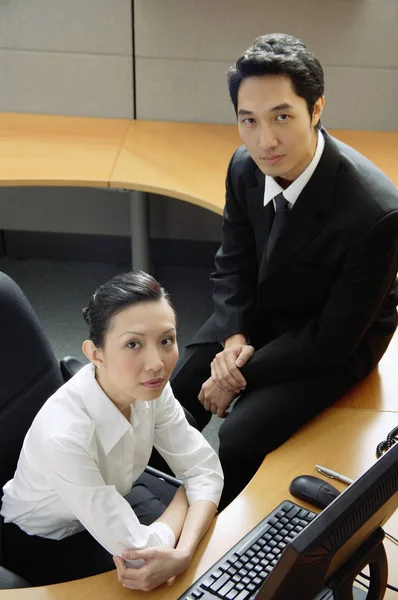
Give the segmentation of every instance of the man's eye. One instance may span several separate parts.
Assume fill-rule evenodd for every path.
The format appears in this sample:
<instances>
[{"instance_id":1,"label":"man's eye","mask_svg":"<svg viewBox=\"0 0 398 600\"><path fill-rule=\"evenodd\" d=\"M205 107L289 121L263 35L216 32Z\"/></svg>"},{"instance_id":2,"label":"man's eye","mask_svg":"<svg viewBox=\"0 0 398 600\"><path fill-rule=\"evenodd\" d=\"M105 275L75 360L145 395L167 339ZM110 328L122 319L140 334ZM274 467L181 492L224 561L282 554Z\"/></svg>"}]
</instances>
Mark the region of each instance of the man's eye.
<instances>
[{"instance_id":1,"label":"man's eye","mask_svg":"<svg viewBox=\"0 0 398 600\"><path fill-rule=\"evenodd\" d=\"M242 120L242 123L248 125L253 125L255 123L255 119L253 118L246 118Z\"/></svg>"},{"instance_id":2,"label":"man's eye","mask_svg":"<svg viewBox=\"0 0 398 600\"><path fill-rule=\"evenodd\" d=\"M172 345L174 342L174 338L168 337L169 338L164 338L161 343L162 345L167 346Z\"/></svg>"},{"instance_id":3,"label":"man's eye","mask_svg":"<svg viewBox=\"0 0 398 600\"><path fill-rule=\"evenodd\" d=\"M281 114L276 117L276 119L277 121L284 122L290 119L290 115L285 114Z\"/></svg>"},{"instance_id":4,"label":"man's eye","mask_svg":"<svg viewBox=\"0 0 398 600\"><path fill-rule=\"evenodd\" d=\"M139 348L141 346L140 342L136 341L132 341L127 344L127 346L128 348L133 349Z\"/></svg>"}]
</instances>

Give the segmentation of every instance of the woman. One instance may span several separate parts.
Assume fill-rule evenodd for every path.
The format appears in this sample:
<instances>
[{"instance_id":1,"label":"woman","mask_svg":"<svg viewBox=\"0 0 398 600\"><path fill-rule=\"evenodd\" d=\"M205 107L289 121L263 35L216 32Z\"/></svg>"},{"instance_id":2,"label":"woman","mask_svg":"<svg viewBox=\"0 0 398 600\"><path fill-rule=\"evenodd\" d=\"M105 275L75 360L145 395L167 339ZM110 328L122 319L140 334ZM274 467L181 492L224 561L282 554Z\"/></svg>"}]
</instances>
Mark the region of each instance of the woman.
<instances>
[{"instance_id":1,"label":"woman","mask_svg":"<svg viewBox=\"0 0 398 600\"><path fill-rule=\"evenodd\" d=\"M120 583L131 589L150 590L179 573L187 567L200 540L214 517L222 488L222 472L217 456L199 432L188 424L182 408L174 397L168 380L178 358L175 316L167 292L148 274L130 272L116 277L96 290L83 314L89 326L89 338L83 344L83 351L90 362L52 396L40 410L26 436L14 477L5 486L1 513L4 518L2 541L2 564L36 586L88 576L110 570L116 564ZM146 467L154 446L185 485L177 489L158 480L155 495L146 476L133 486Z\"/></svg>"}]
</instances>

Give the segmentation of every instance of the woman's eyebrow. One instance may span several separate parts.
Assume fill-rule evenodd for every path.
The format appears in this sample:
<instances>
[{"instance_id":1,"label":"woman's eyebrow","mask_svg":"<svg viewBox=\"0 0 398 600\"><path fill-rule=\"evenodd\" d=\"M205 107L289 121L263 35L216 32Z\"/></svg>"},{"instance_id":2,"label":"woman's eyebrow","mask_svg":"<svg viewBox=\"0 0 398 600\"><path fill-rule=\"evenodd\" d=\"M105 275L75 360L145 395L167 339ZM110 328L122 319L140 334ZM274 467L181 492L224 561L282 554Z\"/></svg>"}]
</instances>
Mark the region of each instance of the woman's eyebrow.
<instances>
[{"instance_id":1,"label":"woman's eyebrow","mask_svg":"<svg viewBox=\"0 0 398 600\"><path fill-rule=\"evenodd\" d=\"M132 331L126 331L128 332L124 332L118 336L119 338L123 336L124 335L135 335L143 337L147 336L145 335L147 334L138 332ZM163 335L167 334L165 333L174 332L175 330L175 328L173 327L160 334Z\"/></svg>"}]
</instances>

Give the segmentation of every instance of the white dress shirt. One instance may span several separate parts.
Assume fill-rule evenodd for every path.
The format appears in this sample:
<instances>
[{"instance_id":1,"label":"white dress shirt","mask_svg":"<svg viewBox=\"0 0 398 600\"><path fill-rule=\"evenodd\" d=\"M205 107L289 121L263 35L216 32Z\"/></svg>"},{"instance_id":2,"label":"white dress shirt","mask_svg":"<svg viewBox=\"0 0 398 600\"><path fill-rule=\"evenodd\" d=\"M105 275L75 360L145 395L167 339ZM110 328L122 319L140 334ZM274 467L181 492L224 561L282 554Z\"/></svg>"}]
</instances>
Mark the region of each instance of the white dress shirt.
<instances>
[{"instance_id":1,"label":"white dress shirt","mask_svg":"<svg viewBox=\"0 0 398 600\"><path fill-rule=\"evenodd\" d=\"M175 398L168 383L159 398L150 402L133 400L130 421L125 418L96 382L94 366L90 364L84 367L46 402L35 418L25 438L14 478L4 486L1 512L6 523L13 522L28 534L54 539L61 539L85 529L113 555L120 555L125 549L158 546L175 547L175 537L170 527L164 523L155 523L149 526L141 525L133 510L124 497L147 465L153 446L160 452L176 475L184 481L189 503L203 498L218 504L223 486L223 478L219 459L200 432L189 425L181 406Z\"/></svg>"},{"instance_id":2,"label":"white dress shirt","mask_svg":"<svg viewBox=\"0 0 398 600\"><path fill-rule=\"evenodd\" d=\"M322 133L318 130L317 147L313 159L300 176L295 180L285 189L280 186L275 179L267 175L265 177L264 207L279 194L283 193L284 198L289 202L288 207L291 209L306 185L312 176L321 158L325 145L325 141Z\"/></svg>"}]
</instances>

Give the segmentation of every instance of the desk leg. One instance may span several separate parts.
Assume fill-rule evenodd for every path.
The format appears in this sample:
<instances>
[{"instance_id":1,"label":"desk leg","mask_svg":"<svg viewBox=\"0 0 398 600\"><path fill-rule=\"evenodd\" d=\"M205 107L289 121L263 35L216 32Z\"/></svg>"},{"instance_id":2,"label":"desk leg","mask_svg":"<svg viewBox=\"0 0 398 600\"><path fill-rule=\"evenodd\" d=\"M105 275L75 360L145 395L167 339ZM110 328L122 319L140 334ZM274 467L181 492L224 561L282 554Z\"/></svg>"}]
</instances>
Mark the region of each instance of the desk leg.
<instances>
[{"instance_id":1,"label":"desk leg","mask_svg":"<svg viewBox=\"0 0 398 600\"><path fill-rule=\"evenodd\" d=\"M130 192L130 210L131 232L132 266L133 271L142 270L150 274L151 268L149 242L150 235L149 230L149 194L145 192L137 191Z\"/></svg>"}]
</instances>

